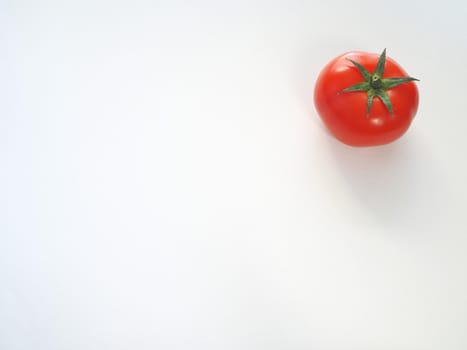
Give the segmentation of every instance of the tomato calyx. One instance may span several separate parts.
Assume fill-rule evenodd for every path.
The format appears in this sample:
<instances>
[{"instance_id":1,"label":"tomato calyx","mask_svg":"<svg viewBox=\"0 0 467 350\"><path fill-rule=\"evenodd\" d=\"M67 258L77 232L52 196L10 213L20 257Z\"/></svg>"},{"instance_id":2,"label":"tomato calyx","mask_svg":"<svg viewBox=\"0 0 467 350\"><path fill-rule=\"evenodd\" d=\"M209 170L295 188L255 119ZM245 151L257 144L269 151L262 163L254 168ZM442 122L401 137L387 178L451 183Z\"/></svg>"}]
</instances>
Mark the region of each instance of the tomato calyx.
<instances>
[{"instance_id":1,"label":"tomato calyx","mask_svg":"<svg viewBox=\"0 0 467 350\"><path fill-rule=\"evenodd\" d=\"M377 97L381 100L391 115L393 115L393 109L392 104L386 90L387 90L412 81L419 81L418 79L411 77L399 77L383 78L386 60L386 49L384 49L378 60L374 73L371 73L359 63L353 60L348 59L359 71L363 77L364 81L353 85L341 91L346 93L349 92L363 91L367 92L367 107L366 112L368 118L374 98Z\"/></svg>"}]
</instances>

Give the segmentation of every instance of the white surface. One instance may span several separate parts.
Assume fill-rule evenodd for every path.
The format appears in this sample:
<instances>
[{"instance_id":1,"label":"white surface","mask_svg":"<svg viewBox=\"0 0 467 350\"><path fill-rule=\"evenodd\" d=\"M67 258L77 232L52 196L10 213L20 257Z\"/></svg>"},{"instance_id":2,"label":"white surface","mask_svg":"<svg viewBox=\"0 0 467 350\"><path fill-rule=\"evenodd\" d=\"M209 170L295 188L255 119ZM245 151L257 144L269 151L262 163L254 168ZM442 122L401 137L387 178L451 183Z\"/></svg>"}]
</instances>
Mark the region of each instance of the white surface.
<instances>
[{"instance_id":1,"label":"white surface","mask_svg":"<svg viewBox=\"0 0 467 350\"><path fill-rule=\"evenodd\" d=\"M465 93L467 50L465 43L467 8L461 1L428 2L318 1L1 1L0 6L0 162L0 350L211 349L416 350L467 350L467 235L466 100ZM351 49L380 52L384 47L411 75L420 78L420 110L408 134L393 145L371 149L352 149L337 142L326 133L315 113L312 102L313 83L319 71L332 57Z\"/></svg>"}]
</instances>

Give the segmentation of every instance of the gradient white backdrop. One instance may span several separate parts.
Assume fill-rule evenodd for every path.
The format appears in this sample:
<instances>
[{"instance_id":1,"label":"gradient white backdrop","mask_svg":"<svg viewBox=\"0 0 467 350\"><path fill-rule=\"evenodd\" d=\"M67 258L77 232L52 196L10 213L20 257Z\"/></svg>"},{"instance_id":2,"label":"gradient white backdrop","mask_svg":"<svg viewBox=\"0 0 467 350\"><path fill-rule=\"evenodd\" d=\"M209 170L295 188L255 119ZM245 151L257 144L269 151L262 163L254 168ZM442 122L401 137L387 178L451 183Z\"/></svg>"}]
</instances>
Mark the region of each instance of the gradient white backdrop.
<instances>
[{"instance_id":1,"label":"gradient white backdrop","mask_svg":"<svg viewBox=\"0 0 467 350\"><path fill-rule=\"evenodd\" d=\"M265 1L138 1L18 1L0 0L0 350L116 350L120 349L201 350L310 350L467 350L467 114L466 82L467 78L467 3L460 1ZM386 147L354 149L336 142L323 127L313 108L312 96L314 81L321 68L336 55L352 49L380 52L384 48L412 75L419 78L420 102L418 115L405 137Z\"/></svg>"}]
</instances>

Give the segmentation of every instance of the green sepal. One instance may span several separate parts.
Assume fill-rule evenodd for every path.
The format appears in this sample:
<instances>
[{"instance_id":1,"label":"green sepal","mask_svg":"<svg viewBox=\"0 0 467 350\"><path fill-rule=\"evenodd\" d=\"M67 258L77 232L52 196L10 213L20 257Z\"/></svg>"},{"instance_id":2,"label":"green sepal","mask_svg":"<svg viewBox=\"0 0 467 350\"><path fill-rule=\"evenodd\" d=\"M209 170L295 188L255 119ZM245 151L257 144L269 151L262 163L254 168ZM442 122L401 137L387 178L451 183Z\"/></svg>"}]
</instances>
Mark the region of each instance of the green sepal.
<instances>
[{"instance_id":1,"label":"green sepal","mask_svg":"<svg viewBox=\"0 0 467 350\"><path fill-rule=\"evenodd\" d=\"M409 77L396 77L392 78L386 78L382 80L383 85L383 89L389 89L400 85L411 81L418 81L420 80L415 78Z\"/></svg>"},{"instance_id":2,"label":"green sepal","mask_svg":"<svg viewBox=\"0 0 467 350\"><path fill-rule=\"evenodd\" d=\"M350 59L348 59L352 64L356 66L366 81L369 81L371 78L371 74L367 69L357 62L354 61Z\"/></svg>"},{"instance_id":3,"label":"green sepal","mask_svg":"<svg viewBox=\"0 0 467 350\"><path fill-rule=\"evenodd\" d=\"M349 87L349 88L344 89L342 92L362 91L368 91L370 87L369 83L365 82L361 82L359 83L358 83Z\"/></svg>"},{"instance_id":4,"label":"green sepal","mask_svg":"<svg viewBox=\"0 0 467 350\"><path fill-rule=\"evenodd\" d=\"M385 65L386 59L386 49L384 49L378 60L378 62L375 70L373 75L377 75L380 78L382 78L384 74Z\"/></svg>"},{"instance_id":5,"label":"green sepal","mask_svg":"<svg viewBox=\"0 0 467 350\"><path fill-rule=\"evenodd\" d=\"M393 108L389 97L386 91L381 89L381 90L376 91L376 96L378 96L386 107L392 116L393 112Z\"/></svg>"},{"instance_id":6,"label":"green sepal","mask_svg":"<svg viewBox=\"0 0 467 350\"><path fill-rule=\"evenodd\" d=\"M367 107L366 113L367 117L369 116L373 101L373 100L376 95L375 90L371 89L369 90L368 90Z\"/></svg>"}]
</instances>

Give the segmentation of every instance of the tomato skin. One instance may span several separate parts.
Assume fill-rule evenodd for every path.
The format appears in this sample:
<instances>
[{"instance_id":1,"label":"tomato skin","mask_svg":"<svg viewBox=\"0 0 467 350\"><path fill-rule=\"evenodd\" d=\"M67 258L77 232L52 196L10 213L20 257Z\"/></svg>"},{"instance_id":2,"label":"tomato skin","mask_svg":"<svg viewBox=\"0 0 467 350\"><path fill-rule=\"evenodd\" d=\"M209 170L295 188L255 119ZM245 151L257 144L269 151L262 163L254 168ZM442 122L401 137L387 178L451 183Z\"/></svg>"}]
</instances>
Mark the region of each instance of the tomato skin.
<instances>
[{"instance_id":1,"label":"tomato skin","mask_svg":"<svg viewBox=\"0 0 467 350\"><path fill-rule=\"evenodd\" d=\"M363 91L353 92L341 92L346 88L363 81L363 77L359 71L348 59L355 60L372 73L375 69L380 55L364 52L354 51L340 55L328 63L323 69L317 79L314 92L314 101L317 112L329 130L337 139L350 146L373 146L387 144L397 139L404 134L409 127L418 109L419 96L417 87L414 82L406 83L387 90L386 91L392 103L394 113L392 115L379 98L375 97L369 114L367 116L367 92ZM408 76L406 72L393 60L387 56L383 78Z\"/></svg>"}]
</instances>

